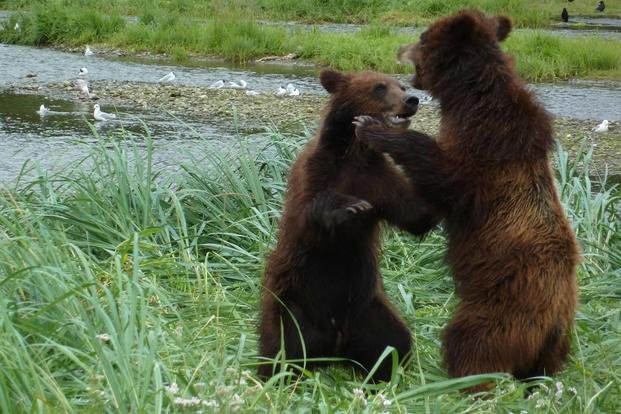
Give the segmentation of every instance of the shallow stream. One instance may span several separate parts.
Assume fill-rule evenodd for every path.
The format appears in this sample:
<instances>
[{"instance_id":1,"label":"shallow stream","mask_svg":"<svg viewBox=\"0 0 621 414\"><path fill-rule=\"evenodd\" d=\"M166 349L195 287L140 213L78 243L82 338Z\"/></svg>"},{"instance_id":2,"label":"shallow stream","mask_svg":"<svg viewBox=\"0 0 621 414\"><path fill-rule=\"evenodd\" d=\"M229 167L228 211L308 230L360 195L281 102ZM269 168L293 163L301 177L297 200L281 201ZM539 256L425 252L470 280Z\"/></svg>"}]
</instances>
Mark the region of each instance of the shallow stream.
<instances>
[{"instance_id":1,"label":"shallow stream","mask_svg":"<svg viewBox=\"0 0 621 414\"><path fill-rule=\"evenodd\" d=\"M87 122L92 120L92 104L56 96L39 96L42 86L76 79L79 68L88 67L88 81L116 81L131 84L153 84L166 73L174 71L177 85L205 87L220 79L227 81L247 80L248 88L272 95L278 87L292 82L304 94L325 95L317 80L318 68L296 64L256 64L239 67L215 61L199 61L189 65L181 66L149 58L112 57L100 55L87 58L81 54L29 47L0 44L0 141L3 145L0 160L0 184L18 176L24 161L31 160L53 170L55 166L65 166L67 162L82 158L95 139ZM112 123L95 123L94 127L101 132L108 133L122 129L142 134L144 122L152 132L156 149L156 161L174 167L190 154L197 154L235 141L236 130L234 125L213 117L177 116L143 107L118 107L122 120ZM531 86L552 114L557 116L598 121L604 119L621 121L621 83L584 81L571 81L551 84L535 84ZM35 112L43 102L55 111L43 119ZM15 89L32 91L27 94L15 93ZM421 97L425 96L422 91L415 91ZM243 134L253 133L247 130Z\"/></svg>"}]
</instances>

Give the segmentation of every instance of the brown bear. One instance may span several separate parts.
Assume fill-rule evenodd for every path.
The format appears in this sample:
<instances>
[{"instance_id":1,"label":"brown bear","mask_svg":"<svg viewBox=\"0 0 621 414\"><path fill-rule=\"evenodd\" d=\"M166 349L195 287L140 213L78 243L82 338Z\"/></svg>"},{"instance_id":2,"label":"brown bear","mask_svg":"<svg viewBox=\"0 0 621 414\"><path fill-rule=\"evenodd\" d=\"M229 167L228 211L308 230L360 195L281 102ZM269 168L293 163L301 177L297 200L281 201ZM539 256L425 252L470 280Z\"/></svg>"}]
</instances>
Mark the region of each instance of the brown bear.
<instances>
[{"instance_id":1,"label":"brown bear","mask_svg":"<svg viewBox=\"0 0 621 414\"><path fill-rule=\"evenodd\" d=\"M388 129L372 119L362 117L356 121L358 138L377 150L388 153L405 171L433 211L444 217L448 240L447 260L452 270L460 302L443 335L443 355L449 374L455 376L506 371L519 379L556 373L566 358L570 347L570 333L577 303L576 267L579 261L579 248L558 197L548 155L554 146L550 116L517 75L512 60L498 47L511 31L511 22L506 16L488 17L477 11L463 11L435 22L421 36L418 43L401 47L398 58L414 63L416 72L412 82L414 87L427 90L438 101L441 113L441 125L437 141L421 133Z\"/></svg>"},{"instance_id":2,"label":"brown bear","mask_svg":"<svg viewBox=\"0 0 621 414\"><path fill-rule=\"evenodd\" d=\"M261 306L260 337L260 356L273 359L282 350L287 360L295 360L296 365L311 368L321 364L305 362L304 358L339 357L352 360L367 370L371 369L387 346L395 347L401 360L411 350L410 332L385 296L378 265L380 223L384 221L419 235L425 234L437 221L418 200L418 196L405 176L387 156L361 143L355 138L353 120L355 116L365 114L380 118L389 127L407 127L418 106L418 98L405 92L405 88L391 77L371 71L350 74L327 69L320 73L320 82L330 95L317 135L304 148L291 168L276 247L267 260ZM375 373L374 380L388 380L391 375L391 358L386 358ZM281 368L277 361L259 365L259 376L268 377Z\"/></svg>"}]
</instances>

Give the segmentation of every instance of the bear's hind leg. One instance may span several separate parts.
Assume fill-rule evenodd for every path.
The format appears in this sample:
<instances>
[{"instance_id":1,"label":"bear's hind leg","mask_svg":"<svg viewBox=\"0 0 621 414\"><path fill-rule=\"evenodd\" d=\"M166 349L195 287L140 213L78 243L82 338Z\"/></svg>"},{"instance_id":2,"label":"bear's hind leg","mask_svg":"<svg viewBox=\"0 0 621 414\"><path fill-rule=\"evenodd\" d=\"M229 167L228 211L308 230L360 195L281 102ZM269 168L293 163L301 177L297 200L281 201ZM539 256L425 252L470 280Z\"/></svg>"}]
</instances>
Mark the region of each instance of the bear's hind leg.
<instances>
[{"instance_id":1,"label":"bear's hind leg","mask_svg":"<svg viewBox=\"0 0 621 414\"><path fill-rule=\"evenodd\" d=\"M276 324L269 329L262 329L260 341L261 356L274 359L282 349L287 361L294 360L293 364L311 370L322 363L306 361L303 358L335 357L336 339L336 334L331 327L317 327L311 319L307 317L299 305L289 304L289 310L281 308L281 316ZM278 372L281 367L277 360L272 363L264 362L258 367L258 376L265 378L271 377L274 372Z\"/></svg>"},{"instance_id":2,"label":"bear's hind leg","mask_svg":"<svg viewBox=\"0 0 621 414\"><path fill-rule=\"evenodd\" d=\"M462 302L457 309L453 318L445 330L443 337L443 352L444 362L450 376L455 377L489 373L502 372L509 373L518 377L532 367L539 355L539 351L544 340L543 333L539 331L538 326L530 321L521 319L519 314L512 314L510 309L503 308L499 309L486 307L480 304L470 304ZM487 390L490 384L484 384L466 391L473 392Z\"/></svg>"},{"instance_id":3,"label":"bear's hind leg","mask_svg":"<svg viewBox=\"0 0 621 414\"><path fill-rule=\"evenodd\" d=\"M391 346L397 350L400 364L411 350L412 345L410 332L395 311L386 302L383 297L376 297L365 310L360 313L357 317L349 322L345 335L346 337L342 353L346 357L358 362L367 370L371 370L386 347ZM392 368L392 358L389 356L382 361L373 377L374 381L390 381Z\"/></svg>"},{"instance_id":4,"label":"bear's hind leg","mask_svg":"<svg viewBox=\"0 0 621 414\"><path fill-rule=\"evenodd\" d=\"M541 349L540 354L536 362L525 375L515 375L519 379L523 379L541 376L550 376L559 371L565 361L570 350L570 339L568 333L564 329L559 327L554 329L548 336Z\"/></svg>"}]
</instances>

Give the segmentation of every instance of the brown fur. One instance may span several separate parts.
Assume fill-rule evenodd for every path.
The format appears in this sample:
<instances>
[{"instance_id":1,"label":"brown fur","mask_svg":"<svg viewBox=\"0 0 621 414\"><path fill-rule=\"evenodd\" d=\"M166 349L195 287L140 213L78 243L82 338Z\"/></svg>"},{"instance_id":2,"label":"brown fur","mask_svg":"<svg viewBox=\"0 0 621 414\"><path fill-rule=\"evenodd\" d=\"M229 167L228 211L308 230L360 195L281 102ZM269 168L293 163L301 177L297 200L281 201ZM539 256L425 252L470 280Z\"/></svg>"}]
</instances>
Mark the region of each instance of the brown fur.
<instances>
[{"instance_id":1,"label":"brown fur","mask_svg":"<svg viewBox=\"0 0 621 414\"><path fill-rule=\"evenodd\" d=\"M445 218L449 244L447 259L452 269L460 302L444 334L443 348L444 360L450 375L455 376L495 372L509 372L519 378L555 374L565 360L570 347L570 333L577 303L576 267L579 261L579 249L556 192L548 155L554 145L550 117L516 73L511 59L500 50L498 42L506 38L512 27L507 17L490 18L477 11L463 11L434 22L415 44L402 47L398 56L415 64L416 74L412 82L415 87L428 90L439 102L442 116L438 141L418 132L399 132L388 130L370 120L363 121L357 130L358 137L376 148L389 154L401 165L433 208Z\"/></svg>"},{"instance_id":2,"label":"brown fur","mask_svg":"<svg viewBox=\"0 0 621 414\"><path fill-rule=\"evenodd\" d=\"M298 360L303 358L342 357L356 361L369 371L387 346L396 348L401 359L411 350L410 334L401 319L385 297L378 267L378 258L380 221L384 220L419 235L427 231L437 222L418 201L410 183L386 156L361 143L355 138L352 120L356 115L365 114L382 117L388 114L415 114L418 101L405 93L403 87L392 78L375 72L345 74L331 70L323 70L320 82L331 95L317 136L307 144L291 168L276 248L268 258L261 306L260 341L260 356L274 358L280 350L283 342L286 359L297 359L297 365L314 366ZM388 360L382 363L374 378L378 380L390 379L391 367ZM267 377L280 367L265 363L259 367L259 375Z\"/></svg>"}]
</instances>

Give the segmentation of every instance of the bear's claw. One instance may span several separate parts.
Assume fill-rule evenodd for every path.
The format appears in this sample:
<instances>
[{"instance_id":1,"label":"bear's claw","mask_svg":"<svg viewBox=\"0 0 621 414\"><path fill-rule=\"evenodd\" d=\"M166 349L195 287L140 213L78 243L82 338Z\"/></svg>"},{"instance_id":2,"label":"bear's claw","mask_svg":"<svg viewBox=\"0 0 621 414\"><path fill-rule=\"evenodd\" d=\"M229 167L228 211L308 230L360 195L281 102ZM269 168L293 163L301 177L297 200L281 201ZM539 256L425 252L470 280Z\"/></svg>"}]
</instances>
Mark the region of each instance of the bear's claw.
<instances>
[{"instance_id":1,"label":"bear's claw","mask_svg":"<svg viewBox=\"0 0 621 414\"><path fill-rule=\"evenodd\" d=\"M381 122L375 118L365 115L361 115L355 117L352 123L355 127L355 133L358 138L360 138L360 132L362 128L374 126L382 126Z\"/></svg>"},{"instance_id":2,"label":"bear's claw","mask_svg":"<svg viewBox=\"0 0 621 414\"><path fill-rule=\"evenodd\" d=\"M360 200L360 201L353 204L347 207L346 208L345 210L353 214L354 214L368 210L372 208L372 206L368 201L364 200Z\"/></svg>"}]
</instances>

